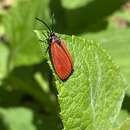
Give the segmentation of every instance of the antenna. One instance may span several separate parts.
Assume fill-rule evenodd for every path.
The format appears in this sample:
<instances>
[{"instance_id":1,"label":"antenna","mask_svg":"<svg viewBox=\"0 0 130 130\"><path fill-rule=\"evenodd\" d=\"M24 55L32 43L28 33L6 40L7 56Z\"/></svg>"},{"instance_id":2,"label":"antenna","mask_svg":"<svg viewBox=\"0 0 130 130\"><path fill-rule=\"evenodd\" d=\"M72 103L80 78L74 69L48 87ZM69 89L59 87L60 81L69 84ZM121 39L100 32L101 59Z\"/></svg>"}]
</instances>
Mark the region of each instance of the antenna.
<instances>
[{"instance_id":1,"label":"antenna","mask_svg":"<svg viewBox=\"0 0 130 130\"><path fill-rule=\"evenodd\" d=\"M49 27L47 23L40 19L36 17L35 19L37 20L46 26L49 31L52 32L51 28Z\"/></svg>"},{"instance_id":2,"label":"antenna","mask_svg":"<svg viewBox=\"0 0 130 130\"><path fill-rule=\"evenodd\" d=\"M54 33L54 13L51 13L52 21L52 28L51 28Z\"/></svg>"}]
</instances>

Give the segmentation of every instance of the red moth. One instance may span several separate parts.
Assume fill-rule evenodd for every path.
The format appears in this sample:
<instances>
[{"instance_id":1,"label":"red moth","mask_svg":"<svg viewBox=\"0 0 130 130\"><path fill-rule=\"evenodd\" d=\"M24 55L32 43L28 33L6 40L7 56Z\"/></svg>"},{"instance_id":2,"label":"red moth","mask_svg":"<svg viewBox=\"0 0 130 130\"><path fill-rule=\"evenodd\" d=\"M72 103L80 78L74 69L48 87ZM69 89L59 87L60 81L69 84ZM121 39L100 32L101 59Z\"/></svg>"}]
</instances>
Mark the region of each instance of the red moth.
<instances>
[{"instance_id":1,"label":"red moth","mask_svg":"<svg viewBox=\"0 0 130 130\"><path fill-rule=\"evenodd\" d=\"M38 18L36 18L37 20L41 22L47 27L49 32L48 31L48 35L47 37L44 33L44 35L47 39L49 41L48 43L49 45L48 50L49 48L49 53L51 60L51 62L55 71L59 78L63 81L67 80L73 71L73 65L71 56L68 50L65 45L65 42L58 37L54 32L53 29L52 29L43 21Z\"/></svg>"}]
</instances>

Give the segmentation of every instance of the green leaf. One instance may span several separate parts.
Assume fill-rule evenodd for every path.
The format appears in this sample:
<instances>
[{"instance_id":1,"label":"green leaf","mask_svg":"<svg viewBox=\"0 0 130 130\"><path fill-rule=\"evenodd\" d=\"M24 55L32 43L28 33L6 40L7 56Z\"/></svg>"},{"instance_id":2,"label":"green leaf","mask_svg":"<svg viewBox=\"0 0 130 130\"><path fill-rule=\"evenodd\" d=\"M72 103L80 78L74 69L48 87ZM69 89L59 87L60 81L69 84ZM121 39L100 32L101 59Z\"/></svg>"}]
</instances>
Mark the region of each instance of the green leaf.
<instances>
[{"instance_id":1,"label":"green leaf","mask_svg":"<svg viewBox=\"0 0 130 130\"><path fill-rule=\"evenodd\" d=\"M18 4L11 8L4 20L5 30L6 33L9 40L11 49L10 56L10 64L11 68L12 66L29 65L30 65L41 62L42 58L40 47L38 43L38 41L34 34L33 29L37 28L36 27L37 22L35 19L35 17L40 17L40 18L44 17L44 19L47 19L43 16L45 16L45 14L48 9L47 7L48 3L46 0L38 0L34 1L32 0L29 0L25 1L18 1Z\"/></svg>"},{"instance_id":2,"label":"green leaf","mask_svg":"<svg viewBox=\"0 0 130 130\"><path fill-rule=\"evenodd\" d=\"M74 71L70 78L65 82L60 81L54 73L56 82L55 81L58 92L58 98L60 106L61 111L60 113L62 121L64 126L64 130L94 130L98 129L103 130L107 130L111 128L119 113L124 95L125 89L126 87L123 76L120 73L119 68L115 65L111 59L111 57L107 55L106 51L102 49L100 45L96 42L83 39L74 36L60 35L66 42L67 46L69 50L72 55L74 64ZM53 66L50 64L51 68ZM39 36L41 35L36 35Z\"/></svg>"},{"instance_id":3,"label":"green leaf","mask_svg":"<svg viewBox=\"0 0 130 130\"><path fill-rule=\"evenodd\" d=\"M127 110L121 110L120 113L117 118L116 123L115 121L114 126L115 128L120 126L122 123L123 122L127 119L129 118L129 112L128 114Z\"/></svg>"},{"instance_id":4,"label":"green leaf","mask_svg":"<svg viewBox=\"0 0 130 130\"><path fill-rule=\"evenodd\" d=\"M130 118L129 118L123 122L120 126L120 127L113 129L111 130L129 130L130 128Z\"/></svg>"},{"instance_id":5,"label":"green leaf","mask_svg":"<svg viewBox=\"0 0 130 130\"><path fill-rule=\"evenodd\" d=\"M8 69L7 71L8 66L7 68L8 63L9 49L6 47L7 46L2 43L0 43L0 80L4 78L5 78L5 77L7 74Z\"/></svg>"},{"instance_id":6,"label":"green leaf","mask_svg":"<svg viewBox=\"0 0 130 130\"><path fill-rule=\"evenodd\" d=\"M128 90L127 92L130 96L130 81L129 83L130 75L130 68L129 70L130 62L129 58L130 56L130 46L129 42L130 40L129 36L130 32L130 29L119 29L121 30L117 29L119 30L108 30L104 31L94 34L91 33L83 36L86 37L90 39L92 38L97 41L97 40L101 42L103 46L110 54L114 60L118 65L120 65L121 70L126 78L126 79L128 83Z\"/></svg>"},{"instance_id":7,"label":"green leaf","mask_svg":"<svg viewBox=\"0 0 130 130\"><path fill-rule=\"evenodd\" d=\"M0 108L0 113L1 117L5 118L3 119L4 121L4 125L5 123L7 127L8 125L8 130L15 130L13 129L22 130L24 129L29 130L36 130L36 128L33 123L33 115L32 111L28 110L30 109L24 108L12 108L6 109Z\"/></svg>"}]
</instances>

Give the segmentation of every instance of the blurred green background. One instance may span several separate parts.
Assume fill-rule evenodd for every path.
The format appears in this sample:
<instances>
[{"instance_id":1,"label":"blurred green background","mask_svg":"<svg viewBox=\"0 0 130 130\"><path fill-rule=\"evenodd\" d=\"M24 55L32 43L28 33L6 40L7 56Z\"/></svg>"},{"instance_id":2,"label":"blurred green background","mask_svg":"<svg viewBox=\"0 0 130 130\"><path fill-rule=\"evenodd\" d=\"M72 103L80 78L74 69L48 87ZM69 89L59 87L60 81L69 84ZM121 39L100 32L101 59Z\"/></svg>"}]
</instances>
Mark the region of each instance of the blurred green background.
<instances>
[{"instance_id":1,"label":"blurred green background","mask_svg":"<svg viewBox=\"0 0 130 130\"><path fill-rule=\"evenodd\" d=\"M44 130L42 129L51 130L60 130L62 127L62 123L58 115L59 109L56 96L57 92L53 84L52 79L52 73L50 68L43 53L38 40L33 30L40 29L47 29L35 21L35 17L38 17L44 20L49 24L51 24L51 17L50 15L53 11L55 18L55 31L62 34L75 35L94 40L99 41L112 57L115 63L120 66L122 72L128 85L128 88L123 102L122 109L118 118L117 123L118 123L130 116L130 44L130 0L110 0L106 1L102 0L55 0L0 0L0 130L15 130L13 129L22 130Z\"/></svg>"}]
</instances>

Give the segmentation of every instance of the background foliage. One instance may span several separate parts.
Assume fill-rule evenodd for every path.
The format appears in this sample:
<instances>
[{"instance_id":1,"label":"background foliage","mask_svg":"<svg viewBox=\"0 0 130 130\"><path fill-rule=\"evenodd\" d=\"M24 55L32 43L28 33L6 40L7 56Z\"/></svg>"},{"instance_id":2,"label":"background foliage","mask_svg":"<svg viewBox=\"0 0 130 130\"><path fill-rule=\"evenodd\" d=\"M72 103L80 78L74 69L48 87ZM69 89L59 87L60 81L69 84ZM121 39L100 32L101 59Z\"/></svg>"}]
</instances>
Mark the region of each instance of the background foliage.
<instances>
[{"instance_id":1,"label":"background foliage","mask_svg":"<svg viewBox=\"0 0 130 130\"><path fill-rule=\"evenodd\" d=\"M67 0L40 0L21 0L11 1L1 0L0 3L0 130L21 130L25 129L30 130L59 130L63 129L92 130L106 130L110 129L115 130L130 130L130 121L129 117L130 111L130 85L129 80L130 68L129 70L130 62L129 58L130 52L130 39L129 35L130 31L129 24L130 26L130 2L123 0L111 0L107 1L101 0L74 0L73 1ZM41 31L33 31L36 30L47 29L35 21L35 17L38 17L44 20L49 24L51 24L50 12L54 12L55 18L55 30L60 34L66 34L64 35L59 35L67 41L67 45L73 56L75 73L70 77L68 81L63 83L57 79L51 66L48 56L45 52L46 48L46 44L39 43L38 39L41 38ZM128 87L126 92L126 83ZM79 36L83 38L75 37Z\"/></svg>"}]
</instances>

